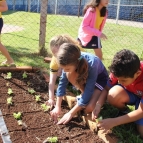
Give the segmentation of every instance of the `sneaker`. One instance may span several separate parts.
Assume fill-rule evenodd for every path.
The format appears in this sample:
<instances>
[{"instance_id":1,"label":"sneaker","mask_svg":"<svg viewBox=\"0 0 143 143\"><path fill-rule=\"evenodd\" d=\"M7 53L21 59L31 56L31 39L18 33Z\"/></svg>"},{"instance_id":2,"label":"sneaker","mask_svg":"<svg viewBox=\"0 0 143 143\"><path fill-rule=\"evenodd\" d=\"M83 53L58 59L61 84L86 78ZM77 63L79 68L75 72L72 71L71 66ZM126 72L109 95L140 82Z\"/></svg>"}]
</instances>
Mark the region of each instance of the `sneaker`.
<instances>
[{"instance_id":1,"label":"sneaker","mask_svg":"<svg viewBox=\"0 0 143 143\"><path fill-rule=\"evenodd\" d=\"M119 110L115 116L116 117L122 116L128 114L130 111L129 106L128 108L127 105L125 110Z\"/></svg>"}]
</instances>

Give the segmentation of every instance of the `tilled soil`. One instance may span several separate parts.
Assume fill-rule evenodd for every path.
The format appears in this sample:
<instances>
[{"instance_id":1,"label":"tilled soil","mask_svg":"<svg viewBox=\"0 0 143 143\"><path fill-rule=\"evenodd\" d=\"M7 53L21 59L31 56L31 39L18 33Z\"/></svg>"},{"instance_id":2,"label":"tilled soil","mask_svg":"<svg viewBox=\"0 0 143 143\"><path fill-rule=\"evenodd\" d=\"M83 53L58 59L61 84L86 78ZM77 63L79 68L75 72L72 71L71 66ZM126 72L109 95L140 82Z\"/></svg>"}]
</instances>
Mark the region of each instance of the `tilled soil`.
<instances>
[{"instance_id":1,"label":"tilled soil","mask_svg":"<svg viewBox=\"0 0 143 143\"><path fill-rule=\"evenodd\" d=\"M6 76L8 72L0 72L0 108L2 112L6 125L7 126L12 143L43 143L44 140L49 137L57 137L58 139L58 143L104 143L104 141L98 137L95 133L91 132L90 130L84 123L80 117L74 117L68 124L64 125L56 125L51 119L49 112L44 112L41 107L41 104L46 103L44 102L48 100L48 84L40 72L27 72L27 78L23 78L22 74L23 76L24 71L20 71L22 72L11 72L12 74L12 78L10 79L5 79ZM18 113L16 112L21 112L22 114L22 119L23 125L18 125L17 120L13 118L13 113ZM62 115L67 112L69 111L68 105L64 102L62 104ZM8 105L7 102L7 98L11 96L12 98L12 105ZM35 97L35 95L39 95L41 96L41 100L40 102L36 102ZM30 94L27 89L33 89L36 91L34 94ZM14 94L10 95L8 94L8 88L11 88ZM1 137L0 138L0 143L2 142Z\"/></svg>"}]
</instances>

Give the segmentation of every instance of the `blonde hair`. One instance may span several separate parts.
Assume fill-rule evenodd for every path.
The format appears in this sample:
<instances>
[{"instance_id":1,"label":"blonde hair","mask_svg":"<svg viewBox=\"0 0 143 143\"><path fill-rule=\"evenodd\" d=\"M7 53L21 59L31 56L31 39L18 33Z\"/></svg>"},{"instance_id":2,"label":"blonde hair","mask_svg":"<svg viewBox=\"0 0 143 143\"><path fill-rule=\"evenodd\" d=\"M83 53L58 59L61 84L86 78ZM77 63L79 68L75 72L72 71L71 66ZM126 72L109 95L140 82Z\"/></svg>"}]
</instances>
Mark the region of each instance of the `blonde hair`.
<instances>
[{"instance_id":1,"label":"blonde hair","mask_svg":"<svg viewBox=\"0 0 143 143\"><path fill-rule=\"evenodd\" d=\"M50 47L52 51L54 47L55 49L55 47L58 48L64 43L69 43L77 45L79 48L79 44L78 41L77 41L68 35L64 34L63 35L59 35L55 36L52 38L51 37L50 43Z\"/></svg>"}]
</instances>

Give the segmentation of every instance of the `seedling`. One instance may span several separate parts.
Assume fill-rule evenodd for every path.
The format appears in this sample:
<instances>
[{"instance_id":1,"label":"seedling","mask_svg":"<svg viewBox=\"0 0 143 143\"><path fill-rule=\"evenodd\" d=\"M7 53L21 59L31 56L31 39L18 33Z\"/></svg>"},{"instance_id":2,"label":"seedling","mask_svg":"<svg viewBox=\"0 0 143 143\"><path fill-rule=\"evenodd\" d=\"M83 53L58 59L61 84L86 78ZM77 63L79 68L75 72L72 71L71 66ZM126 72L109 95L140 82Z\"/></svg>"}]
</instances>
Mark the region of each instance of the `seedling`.
<instances>
[{"instance_id":1,"label":"seedling","mask_svg":"<svg viewBox=\"0 0 143 143\"><path fill-rule=\"evenodd\" d=\"M58 138L56 137L48 137L44 142L44 143L48 142L53 143L57 143L58 142Z\"/></svg>"},{"instance_id":2,"label":"seedling","mask_svg":"<svg viewBox=\"0 0 143 143\"><path fill-rule=\"evenodd\" d=\"M40 95L35 95L36 102L41 101Z\"/></svg>"},{"instance_id":3,"label":"seedling","mask_svg":"<svg viewBox=\"0 0 143 143\"><path fill-rule=\"evenodd\" d=\"M13 113L14 118L17 120L21 120L22 116L21 112L17 112L19 113Z\"/></svg>"},{"instance_id":4,"label":"seedling","mask_svg":"<svg viewBox=\"0 0 143 143\"><path fill-rule=\"evenodd\" d=\"M10 98L7 98L7 103L8 105L12 105L12 97L8 97Z\"/></svg>"},{"instance_id":5,"label":"seedling","mask_svg":"<svg viewBox=\"0 0 143 143\"><path fill-rule=\"evenodd\" d=\"M30 94L34 94L35 92L35 90L33 89L28 89L28 91Z\"/></svg>"},{"instance_id":6,"label":"seedling","mask_svg":"<svg viewBox=\"0 0 143 143\"><path fill-rule=\"evenodd\" d=\"M41 104L41 106L44 111L44 112L49 111L50 107L51 106L47 106L46 104Z\"/></svg>"},{"instance_id":7,"label":"seedling","mask_svg":"<svg viewBox=\"0 0 143 143\"><path fill-rule=\"evenodd\" d=\"M8 72L5 78L6 79L11 79L12 77L12 73L10 72Z\"/></svg>"},{"instance_id":8,"label":"seedling","mask_svg":"<svg viewBox=\"0 0 143 143\"><path fill-rule=\"evenodd\" d=\"M13 92L11 88L8 88L8 92L6 92L10 95L14 93Z\"/></svg>"},{"instance_id":9,"label":"seedling","mask_svg":"<svg viewBox=\"0 0 143 143\"><path fill-rule=\"evenodd\" d=\"M96 119L96 123L97 123L103 119L101 115L100 117Z\"/></svg>"},{"instance_id":10,"label":"seedling","mask_svg":"<svg viewBox=\"0 0 143 143\"><path fill-rule=\"evenodd\" d=\"M25 71L22 75L23 79L27 78L27 73Z\"/></svg>"}]
</instances>

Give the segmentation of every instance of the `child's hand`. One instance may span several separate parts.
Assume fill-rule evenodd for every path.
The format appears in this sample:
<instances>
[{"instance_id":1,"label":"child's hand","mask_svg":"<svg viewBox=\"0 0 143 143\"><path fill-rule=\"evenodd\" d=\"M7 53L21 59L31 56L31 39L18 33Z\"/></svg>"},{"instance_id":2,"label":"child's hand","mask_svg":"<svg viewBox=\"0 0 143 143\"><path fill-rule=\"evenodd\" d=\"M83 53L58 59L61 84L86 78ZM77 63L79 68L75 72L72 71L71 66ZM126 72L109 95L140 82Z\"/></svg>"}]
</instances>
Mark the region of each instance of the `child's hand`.
<instances>
[{"instance_id":1,"label":"child's hand","mask_svg":"<svg viewBox=\"0 0 143 143\"><path fill-rule=\"evenodd\" d=\"M99 121L97 127L98 125L99 129L104 130L104 132L108 132L107 131L117 125L114 124L116 124L114 120L116 118L109 118L107 119L106 119Z\"/></svg>"},{"instance_id":2,"label":"child's hand","mask_svg":"<svg viewBox=\"0 0 143 143\"><path fill-rule=\"evenodd\" d=\"M98 118L98 114L100 113L101 109L101 105L97 103L93 111L92 112L92 120L94 120Z\"/></svg>"},{"instance_id":3,"label":"child's hand","mask_svg":"<svg viewBox=\"0 0 143 143\"><path fill-rule=\"evenodd\" d=\"M65 114L60 120L57 124L65 124L69 122L72 118L73 117L71 113L69 112Z\"/></svg>"},{"instance_id":4,"label":"child's hand","mask_svg":"<svg viewBox=\"0 0 143 143\"><path fill-rule=\"evenodd\" d=\"M53 99L49 99L46 103L49 107L50 105L50 109L52 109L55 105L55 101Z\"/></svg>"},{"instance_id":5,"label":"child's hand","mask_svg":"<svg viewBox=\"0 0 143 143\"><path fill-rule=\"evenodd\" d=\"M107 39L106 35L102 33L100 36L101 39L106 40Z\"/></svg>"},{"instance_id":6,"label":"child's hand","mask_svg":"<svg viewBox=\"0 0 143 143\"><path fill-rule=\"evenodd\" d=\"M50 112L52 119L55 121L53 122L58 122L58 116L59 116L61 112L61 108L57 107L56 107Z\"/></svg>"}]
</instances>

